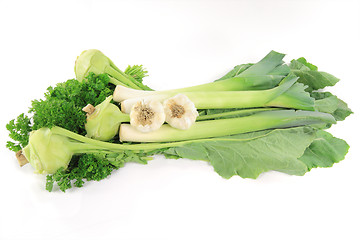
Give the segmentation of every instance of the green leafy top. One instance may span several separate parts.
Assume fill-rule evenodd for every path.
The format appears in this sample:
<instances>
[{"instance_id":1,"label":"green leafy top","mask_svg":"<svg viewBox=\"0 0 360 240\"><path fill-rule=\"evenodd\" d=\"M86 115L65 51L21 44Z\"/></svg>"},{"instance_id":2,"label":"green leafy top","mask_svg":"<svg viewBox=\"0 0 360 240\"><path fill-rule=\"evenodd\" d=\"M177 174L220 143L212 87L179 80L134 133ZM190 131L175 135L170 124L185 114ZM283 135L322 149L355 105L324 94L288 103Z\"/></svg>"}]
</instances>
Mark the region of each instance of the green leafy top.
<instances>
[{"instance_id":1,"label":"green leafy top","mask_svg":"<svg viewBox=\"0 0 360 240\"><path fill-rule=\"evenodd\" d=\"M318 111L332 114L336 120L337 121L342 121L351 114L353 113L346 103L334 95L329 92L313 92L312 91L311 96L315 98L315 109Z\"/></svg>"},{"instance_id":2,"label":"green leafy top","mask_svg":"<svg viewBox=\"0 0 360 240\"><path fill-rule=\"evenodd\" d=\"M299 65L297 66L300 67L300 70L305 70L318 71L318 67L314 65L311 63L307 62L307 60L303 57L299 58L297 60L293 60L292 63L293 64Z\"/></svg>"},{"instance_id":3,"label":"green leafy top","mask_svg":"<svg viewBox=\"0 0 360 240\"><path fill-rule=\"evenodd\" d=\"M130 66L130 65L125 69L124 73L130 76L137 81L141 83L143 82L143 78L148 76L148 71L142 66L144 65L136 65Z\"/></svg>"},{"instance_id":4,"label":"green leafy top","mask_svg":"<svg viewBox=\"0 0 360 240\"><path fill-rule=\"evenodd\" d=\"M216 81L223 80L235 77L237 76L253 65L255 65L250 63L248 64L243 64L235 66L234 68L222 77L216 80Z\"/></svg>"},{"instance_id":5,"label":"green leafy top","mask_svg":"<svg viewBox=\"0 0 360 240\"><path fill-rule=\"evenodd\" d=\"M306 61L306 59L302 57L296 60L292 60L289 66L292 72L299 77L298 82L300 82L308 86L306 90L306 91L310 92L314 90L322 89L328 86L333 86L340 80L329 73L318 71L318 68L314 65Z\"/></svg>"},{"instance_id":6,"label":"green leafy top","mask_svg":"<svg viewBox=\"0 0 360 240\"><path fill-rule=\"evenodd\" d=\"M256 64L251 63L238 65L233 68L232 70L216 81L218 81L239 76L251 76L272 75L281 75L285 76L289 74L290 70L288 66L284 64L283 59L285 55L274 51L272 51L268 54Z\"/></svg>"}]
</instances>

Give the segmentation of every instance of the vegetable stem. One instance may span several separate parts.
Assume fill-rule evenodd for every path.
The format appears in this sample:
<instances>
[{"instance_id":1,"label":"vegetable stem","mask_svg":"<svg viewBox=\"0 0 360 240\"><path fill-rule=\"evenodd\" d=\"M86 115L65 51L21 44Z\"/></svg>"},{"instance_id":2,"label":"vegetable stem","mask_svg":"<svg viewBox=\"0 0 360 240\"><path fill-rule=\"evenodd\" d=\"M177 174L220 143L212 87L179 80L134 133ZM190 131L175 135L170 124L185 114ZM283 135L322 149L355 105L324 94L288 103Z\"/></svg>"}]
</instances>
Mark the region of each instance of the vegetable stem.
<instances>
[{"instance_id":1,"label":"vegetable stem","mask_svg":"<svg viewBox=\"0 0 360 240\"><path fill-rule=\"evenodd\" d=\"M324 113L308 111L280 110L276 111L270 111L260 112L246 117L223 119L204 121L196 122L190 129L185 131L173 128L168 125L163 125L159 130L145 134L137 131L129 124L122 124L120 128L120 141L141 142L163 142L178 141L216 137L238 134L274 128L283 128L323 123L335 123L335 120L332 115Z\"/></svg>"},{"instance_id":2,"label":"vegetable stem","mask_svg":"<svg viewBox=\"0 0 360 240\"><path fill-rule=\"evenodd\" d=\"M134 85L138 87L132 87L135 89L148 90L152 90L152 89L138 81L133 78L132 76L128 75L122 71L109 59L111 68L113 69L121 75L124 77L122 78L126 78L132 83L130 84Z\"/></svg>"},{"instance_id":3,"label":"vegetable stem","mask_svg":"<svg viewBox=\"0 0 360 240\"><path fill-rule=\"evenodd\" d=\"M303 90L303 85L295 84L296 86L292 87L298 78L294 74L290 74L285 78L284 78L278 86L274 88L265 90L243 91L218 91L190 92L182 93L185 95L194 103L197 109L217 109L240 108L273 107L277 107L298 109L305 110L314 110L314 100ZM139 98L133 98L125 100L121 104L122 112L129 113L133 105L142 100L154 100L163 101L174 96L171 94L160 94L158 95L152 95ZM289 90L290 92L279 100L274 100L280 96Z\"/></svg>"},{"instance_id":4,"label":"vegetable stem","mask_svg":"<svg viewBox=\"0 0 360 240\"><path fill-rule=\"evenodd\" d=\"M111 76L117 79L126 85L134 89L142 89L138 86L132 81L127 77L122 74L118 71L116 70L110 65L105 68L105 72Z\"/></svg>"},{"instance_id":5,"label":"vegetable stem","mask_svg":"<svg viewBox=\"0 0 360 240\"><path fill-rule=\"evenodd\" d=\"M117 86L114 92L114 101L120 102L130 98L161 94L174 95L178 93L191 92L214 91L232 91L255 90L260 90L269 89L275 87L281 80L286 75L290 72L289 66L283 65L282 59L286 55L272 51L257 63L242 71L239 74L235 73L235 77L231 77L223 80L218 80L214 82L195 86L178 89L163 91L134 91L131 89L127 89L121 86ZM120 73L122 72L113 64L109 64Z\"/></svg>"},{"instance_id":6,"label":"vegetable stem","mask_svg":"<svg viewBox=\"0 0 360 240\"><path fill-rule=\"evenodd\" d=\"M137 97L151 96L162 95L175 95L179 93L191 92L195 92L218 91L235 91L256 90L260 90L269 89L274 87L285 77L282 75L261 75L259 76L252 76L242 77L240 76L227 79L210 83L203 84L195 86L177 89L161 91L144 91L132 89L122 85L116 87L113 96L115 101L120 102L127 99Z\"/></svg>"},{"instance_id":7,"label":"vegetable stem","mask_svg":"<svg viewBox=\"0 0 360 240\"><path fill-rule=\"evenodd\" d=\"M255 108L253 109L244 109L232 111L204 115L201 115L197 117L196 121L200 121L212 119L224 118L237 117L241 117L251 115L258 112L268 111L281 110L280 108Z\"/></svg>"}]
</instances>

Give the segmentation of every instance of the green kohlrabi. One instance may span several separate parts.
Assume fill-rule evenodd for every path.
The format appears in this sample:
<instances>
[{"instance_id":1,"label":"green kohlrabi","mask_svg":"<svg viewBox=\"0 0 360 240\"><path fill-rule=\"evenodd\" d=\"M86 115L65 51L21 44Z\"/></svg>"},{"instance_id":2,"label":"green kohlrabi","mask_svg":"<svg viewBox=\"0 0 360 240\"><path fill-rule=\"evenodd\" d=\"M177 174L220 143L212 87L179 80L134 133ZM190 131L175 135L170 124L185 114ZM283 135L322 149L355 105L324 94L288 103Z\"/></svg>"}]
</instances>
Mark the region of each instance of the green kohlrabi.
<instances>
[{"instance_id":1,"label":"green kohlrabi","mask_svg":"<svg viewBox=\"0 0 360 240\"><path fill-rule=\"evenodd\" d=\"M92 138L104 141L108 141L114 138L114 136L118 134L119 129L121 122L130 122L129 115L125 114L120 111L119 107L111 103L112 96L108 96L104 101L88 112L87 116L87 120L85 126L87 132L86 136Z\"/></svg>"},{"instance_id":2,"label":"green kohlrabi","mask_svg":"<svg viewBox=\"0 0 360 240\"><path fill-rule=\"evenodd\" d=\"M98 50L94 49L90 49L82 52L78 57L75 63L75 72L77 80L81 81L85 80L89 73L102 74L108 74L110 77L110 83L117 85L122 85L130 87L130 88L148 90L152 90L143 84L142 85L142 80L139 76L139 73L137 76L133 76L130 74L135 74L140 71L135 71L128 68L129 74L127 74L119 69L111 60ZM142 66L137 66L138 70L142 68Z\"/></svg>"}]
</instances>

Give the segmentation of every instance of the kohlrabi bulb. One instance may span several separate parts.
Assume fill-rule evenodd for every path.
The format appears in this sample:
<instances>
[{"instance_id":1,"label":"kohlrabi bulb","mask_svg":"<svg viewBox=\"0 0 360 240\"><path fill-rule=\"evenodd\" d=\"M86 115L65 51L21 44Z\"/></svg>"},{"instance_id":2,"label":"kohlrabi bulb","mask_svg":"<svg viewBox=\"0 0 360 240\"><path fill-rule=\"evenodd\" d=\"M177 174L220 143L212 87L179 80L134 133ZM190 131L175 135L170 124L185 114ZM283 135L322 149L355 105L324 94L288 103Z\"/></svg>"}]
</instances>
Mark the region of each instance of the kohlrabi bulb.
<instances>
[{"instance_id":1,"label":"kohlrabi bulb","mask_svg":"<svg viewBox=\"0 0 360 240\"><path fill-rule=\"evenodd\" d=\"M121 122L129 121L129 116L121 112L121 110L114 104L110 103L112 96L110 96L103 101L103 102L96 106L94 111L88 115L87 119L87 123L85 124L85 128L87 133L87 137L96 139L98 140L107 141L113 138L118 133Z\"/></svg>"},{"instance_id":2,"label":"kohlrabi bulb","mask_svg":"<svg viewBox=\"0 0 360 240\"><path fill-rule=\"evenodd\" d=\"M91 50L86 50L81 53L77 58L75 64L75 72L76 78L78 81L82 81L87 77L90 72L92 72L97 75L100 74L107 72L104 70L111 65L111 60L104 55L101 51L94 49L89 49Z\"/></svg>"},{"instance_id":3,"label":"kohlrabi bulb","mask_svg":"<svg viewBox=\"0 0 360 240\"><path fill-rule=\"evenodd\" d=\"M22 150L23 154L35 170L36 173L44 174L51 174L55 173L58 169L62 167L66 169L72 157L73 153L69 145L69 141L66 137L58 135L52 134L51 129L47 128L42 128L31 132L28 145Z\"/></svg>"}]
</instances>

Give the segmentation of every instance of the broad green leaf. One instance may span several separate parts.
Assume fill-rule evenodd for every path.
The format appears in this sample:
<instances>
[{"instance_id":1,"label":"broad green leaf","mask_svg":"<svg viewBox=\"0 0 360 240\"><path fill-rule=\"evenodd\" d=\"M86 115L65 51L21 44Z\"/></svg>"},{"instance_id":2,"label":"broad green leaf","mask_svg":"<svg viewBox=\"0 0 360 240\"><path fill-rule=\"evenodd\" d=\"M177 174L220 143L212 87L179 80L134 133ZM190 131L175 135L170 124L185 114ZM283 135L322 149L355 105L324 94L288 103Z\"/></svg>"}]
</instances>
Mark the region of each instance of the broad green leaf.
<instances>
[{"instance_id":1,"label":"broad green leaf","mask_svg":"<svg viewBox=\"0 0 360 240\"><path fill-rule=\"evenodd\" d=\"M343 120L351 114L353 113L346 103L334 95L329 92L313 92L312 91L311 96L315 98L315 109L318 111L332 114L336 120L337 121L341 121Z\"/></svg>"},{"instance_id":2,"label":"broad green leaf","mask_svg":"<svg viewBox=\"0 0 360 240\"><path fill-rule=\"evenodd\" d=\"M339 161L343 160L349 149L349 145L343 140L332 136L330 133L321 130L317 131L315 140L311 144L306 150L304 154L298 159L307 165L309 171L311 168L321 167L331 167L334 163L338 163Z\"/></svg>"},{"instance_id":3,"label":"broad green leaf","mask_svg":"<svg viewBox=\"0 0 360 240\"><path fill-rule=\"evenodd\" d=\"M319 71L318 70L316 66L312 64L307 62L305 58L300 58L296 60L292 60L289 66L291 70L295 75L299 77L298 82L300 82L308 86L309 87L305 90L310 92L312 91L325 88L327 86L334 86L339 80L339 79L330 74L325 72Z\"/></svg>"},{"instance_id":4,"label":"broad green leaf","mask_svg":"<svg viewBox=\"0 0 360 240\"><path fill-rule=\"evenodd\" d=\"M243 72L251 66L254 65L249 63L250 64L243 64L235 66L233 69L222 77L216 80L217 81L226 79L235 77L239 75L239 74Z\"/></svg>"},{"instance_id":5,"label":"broad green leaf","mask_svg":"<svg viewBox=\"0 0 360 240\"><path fill-rule=\"evenodd\" d=\"M305 66L311 70L316 71L318 70L318 67L308 62L307 61L304 57L300 57L302 58L298 58L296 61L303 66Z\"/></svg>"},{"instance_id":6,"label":"broad green leaf","mask_svg":"<svg viewBox=\"0 0 360 240\"><path fill-rule=\"evenodd\" d=\"M288 66L284 64L282 60L285 55L274 51L271 51L262 59L258 62L254 64L251 63L238 65L234 67L231 71L216 81L222 80L238 76L251 76L272 75L281 75L285 76L291 72Z\"/></svg>"},{"instance_id":7,"label":"broad green leaf","mask_svg":"<svg viewBox=\"0 0 360 240\"><path fill-rule=\"evenodd\" d=\"M270 51L265 57L255 64L251 66L240 74L240 76L252 76L268 74L276 68L284 63L282 59L284 58L285 54L279 53L275 51Z\"/></svg>"},{"instance_id":8,"label":"broad green leaf","mask_svg":"<svg viewBox=\"0 0 360 240\"><path fill-rule=\"evenodd\" d=\"M289 66L285 64L281 64L283 65L280 65L276 67L267 74L270 75L284 75L284 76L288 75L291 71Z\"/></svg>"},{"instance_id":9,"label":"broad green leaf","mask_svg":"<svg viewBox=\"0 0 360 240\"><path fill-rule=\"evenodd\" d=\"M224 178L229 178L234 175L238 175L244 178L257 178L261 173L273 170L295 175L304 175L307 171L307 166L302 162L297 159L303 155L305 150L311 143L315 137L315 130L308 127L297 127L299 128L279 129L263 131L211 139L195 142L178 147L171 148L165 151L165 153L195 160L206 160L210 162L216 172Z\"/></svg>"}]
</instances>

